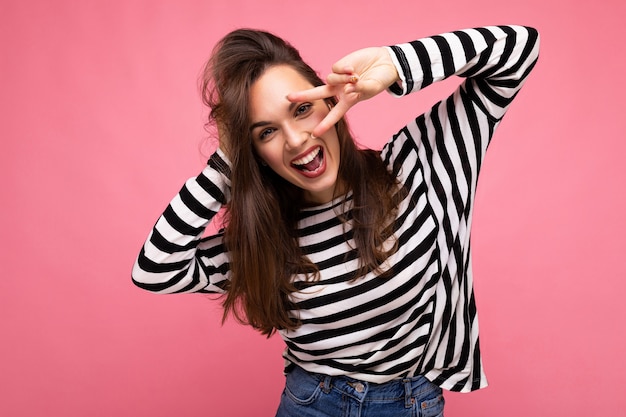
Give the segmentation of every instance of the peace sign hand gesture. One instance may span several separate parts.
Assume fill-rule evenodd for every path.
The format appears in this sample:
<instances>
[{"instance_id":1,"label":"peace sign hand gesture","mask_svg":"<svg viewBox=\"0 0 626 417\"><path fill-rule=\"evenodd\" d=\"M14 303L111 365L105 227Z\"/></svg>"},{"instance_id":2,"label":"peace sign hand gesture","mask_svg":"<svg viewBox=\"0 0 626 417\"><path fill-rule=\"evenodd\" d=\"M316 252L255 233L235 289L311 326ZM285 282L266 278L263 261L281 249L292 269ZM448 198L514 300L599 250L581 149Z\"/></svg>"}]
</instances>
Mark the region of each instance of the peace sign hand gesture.
<instances>
[{"instance_id":1,"label":"peace sign hand gesture","mask_svg":"<svg viewBox=\"0 0 626 417\"><path fill-rule=\"evenodd\" d=\"M291 93L287 97L291 102L310 101L328 98L333 96L337 98L337 103L323 120L310 132L314 136L320 136L337 123L351 107L360 101L366 100L385 90L391 85L399 80L396 68L386 48L382 47L370 47L353 52L340 59L332 67L332 73L328 75L326 80L327 84L307 90Z\"/></svg>"}]
</instances>

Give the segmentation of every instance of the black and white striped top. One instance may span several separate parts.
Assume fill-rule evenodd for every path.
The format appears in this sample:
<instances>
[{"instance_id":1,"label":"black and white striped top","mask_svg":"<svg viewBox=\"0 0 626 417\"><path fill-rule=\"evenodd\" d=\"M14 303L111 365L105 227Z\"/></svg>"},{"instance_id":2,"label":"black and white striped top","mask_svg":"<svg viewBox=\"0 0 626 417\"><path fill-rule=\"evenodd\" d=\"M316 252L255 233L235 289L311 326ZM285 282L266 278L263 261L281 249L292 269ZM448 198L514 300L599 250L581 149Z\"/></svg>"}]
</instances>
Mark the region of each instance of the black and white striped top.
<instances>
[{"instance_id":1,"label":"black and white striped top","mask_svg":"<svg viewBox=\"0 0 626 417\"><path fill-rule=\"evenodd\" d=\"M389 47L402 81L390 88L390 93L401 96L453 75L467 77L454 93L400 130L382 149L380 156L410 192L399 208L395 234L400 248L384 264L393 270L390 278L378 278L371 273L353 282L352 274L360 265L354 256L349 224L343 224L338 215L350 210L350 200L344 205L342 199L302 211L299 223L299 241L304 253L319 267L321 279L312 285L303 285L292 296L299 309L293 312L303 323L296 331L280 331L286 344L285 359L310 371L332 375L345 375L378 384L396 378L421 374L445 389L456 391L470 391L486 386L479 349L477 312L473 293L470 248L470 233L474 198L480 166L493 133L538 58L538 33L534 29L518 26L495 26L452 32ZM218 150L198 177L188 180L157 222L140 253L133 270L133 281L142 288L161 293L199 292L221 292L229 276L228 255L223 246L221 234L202 238L205 227L229 197L228 168L223 154ZM295 275L295 283L305 278Z\"/></svg>"}]
</instances>

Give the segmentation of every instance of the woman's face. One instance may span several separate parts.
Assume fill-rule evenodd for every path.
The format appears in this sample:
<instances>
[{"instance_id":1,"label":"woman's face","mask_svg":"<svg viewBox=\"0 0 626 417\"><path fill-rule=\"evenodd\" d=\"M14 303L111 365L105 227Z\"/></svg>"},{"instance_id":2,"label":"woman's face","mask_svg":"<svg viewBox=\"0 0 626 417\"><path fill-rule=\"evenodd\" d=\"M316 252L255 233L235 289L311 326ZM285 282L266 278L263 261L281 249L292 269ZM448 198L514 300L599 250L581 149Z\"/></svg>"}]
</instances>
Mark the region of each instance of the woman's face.
<instances>
[{"instance_id":1,"label":"woman's face","mask_svg":"<svg viewBox=\"0 0 626 417\"><path fill-rule=\"evenodd\" d=\"M285 65L279 65L268 68L252 86L250 92L250 110L252 143L259 157L275 172L286 180L304 190L306 200L313 203L325 203L332 200L337 180L340 160L340 148L336 129L332 128L321 137L311 138L311 132L328 113L330 108L324 100L292 103L286 98L289 93L312 88L311 84L292 67Z\"/></svg>"}]
</instances>

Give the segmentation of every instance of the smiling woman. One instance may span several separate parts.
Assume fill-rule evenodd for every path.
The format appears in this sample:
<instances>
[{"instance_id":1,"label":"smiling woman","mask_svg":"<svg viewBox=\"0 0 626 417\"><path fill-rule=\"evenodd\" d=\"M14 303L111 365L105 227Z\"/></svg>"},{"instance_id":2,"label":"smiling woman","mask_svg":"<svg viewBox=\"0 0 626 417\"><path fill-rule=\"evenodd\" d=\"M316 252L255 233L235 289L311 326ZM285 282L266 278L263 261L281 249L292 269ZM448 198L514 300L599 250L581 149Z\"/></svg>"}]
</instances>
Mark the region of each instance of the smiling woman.
<instances>
[{"instance_id":1,"label":"smiling woman","mask_svg":"<svg viewBox=\"0 0 626 417\"><path fill-rule=\"evenodd\" d=\"M291 67L284 65L279 65L268 69L252 86L250 93L250 113L252 122L253 146L259 156L272 170L283 178L304 191L303 196L308 202L321 204L331 201L335 195L340 163L340 149L336 129L331 129L323 136L313 138L311 132L329 114L329 107L322 99L309 103L292 103L286 98L289 93L313 88L312 84Z\"/></svg>"},{"instance_id":2,"label":"smiling woman","mask_svg":"<svg viewBox=\"0 0 626 417\"><path fill-rule=\"evenodd\" d=\"M278 330L294 329L300 325L292 295L295 291L293 275L304 274L310 280L319 279L319 267L302 253L301 243L297 238L302 208L329 202L337 197L345 204L357 203L351 213L353 242L360 252L358 276L377 270L391 252L382 244L389 235L382 230L391 223L401 195L397 180L388 170L377 152L358 149L343 118L332 127L313 138L312 133L330 114L336 100L332 95L292 101L292 93L325 85L314 70L302 61L297 50L281 39L267 32L243 29L230 33L216 46L213 56L206 66L203 87L205 102L212 109L211 118L219 128L221 151L231 167L226 174L230 182L224 242L229 253L229 272L224 303L224 317L231 313L240 320L269 335ZM303 165L320 161L319 166L306 169ZM219 151L211 159L222 160Z\"/></svg>"},{"instance_id":3,"label":"smiling woman","mask_svg":"<svg viewBox=\"0 0 626 417\"><path fill-rule=\"evenodd\" d=\"M537 60L539 39L536 30L519 26L494 26L453 32L389 47L368 48L351 53L336 63L325 85L291 45L266 31L235 30L220 41L205 69L202 87L211 120L219 129L220 146L199 176L189 180L158 220L139 255L133 271L134 283L148 290L167 293L210 292L223 294L224 318L230 314L268 336L278 331L286 343L286 384L277 415L336 415L337 409L354 410L358 416L413 415L419 409L423 415L440 416L443 410L442 388L465 393L486 386L478 340L478 323L473 291L469 239L474 196L481 162L494 132ZM395 133L381 151L357 148L342 115L353 105L386 90L400 97L453 75L467 78L454 93ZM203 239L205 227L222 207L226 207L225 229Z\"/></svg>"}]
</instances>

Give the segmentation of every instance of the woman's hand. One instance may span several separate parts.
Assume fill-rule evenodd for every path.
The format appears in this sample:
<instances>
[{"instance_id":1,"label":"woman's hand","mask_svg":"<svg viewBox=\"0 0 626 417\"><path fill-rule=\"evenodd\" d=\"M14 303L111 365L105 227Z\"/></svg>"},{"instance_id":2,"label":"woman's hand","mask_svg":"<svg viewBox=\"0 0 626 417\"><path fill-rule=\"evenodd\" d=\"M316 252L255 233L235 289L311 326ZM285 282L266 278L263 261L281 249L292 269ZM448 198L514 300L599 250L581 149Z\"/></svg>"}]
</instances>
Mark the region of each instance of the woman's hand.
<instances>
[{"instance_id":1,"label":"woman's hand","mask_svg":"<svg viewBox=\"0 0 626 417\"><path fill-rule=\"evenodd\" d=\"M383 47L370 47L352 52L335 63L332 67L332 73L327 76L326 85L289 94L287 98L292 102L311 101L336 96L337 103L328 114L311 133L314 136L320 136L337 123L353 105L361 101L371 98L387 88L400 79L388 51Z\"/></svg>"}]
</instances>

